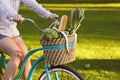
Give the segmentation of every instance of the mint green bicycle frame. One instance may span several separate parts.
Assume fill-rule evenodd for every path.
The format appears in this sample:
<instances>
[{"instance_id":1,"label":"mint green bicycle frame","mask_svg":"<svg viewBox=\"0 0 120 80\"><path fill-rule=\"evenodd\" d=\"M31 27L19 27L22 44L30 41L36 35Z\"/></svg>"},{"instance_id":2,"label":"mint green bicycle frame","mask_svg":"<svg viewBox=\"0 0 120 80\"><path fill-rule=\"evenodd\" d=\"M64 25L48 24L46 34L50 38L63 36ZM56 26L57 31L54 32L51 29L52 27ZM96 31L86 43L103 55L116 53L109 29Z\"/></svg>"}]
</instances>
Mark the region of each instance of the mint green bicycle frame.
<instances>
[{"instance_id":1,"label":"mint green bicycle frame","mask_svg":"<svg viewBox=\"0 0 120 80\"><path fill-rule=\"evenodd\" d=\"M16 80L22 75L24 68L25 64L27 60L31 55L37 51L43 50L43 48L38 48L33 50L32 50L28 52L28 53L25 57L23 61L19 71L17 75L15 76L14 80ZM44 60L44 56L43 55L35 61L32 66L28 75L28 76L27 80L30 80L34 71L38 64L40 62Z\"/></svg>"},{"instance_id":2,"label":"mint green bicycle frame","mask_svg":"<svg viewBox=\"0 0 120 80\"><path fill-rule=\"evenodd\" d=\"M20 78L23 72L25 65L26 62L29 57L33 54L38 51L43 50L43 48L36 48L36 49L29 51L27 55L25 57L21 65L20 69L18 73L15 77L14 80L16 80ZM33 63L29 73L28 76L27 80L31 80L32 79L32 75L34 72L34 71L39 63L44 60L44 55L41 56ZM0 59L0 61L2 61L4 68L5 70L6 66L6 63L5 56L2 52ZM51 80L49 73L49 68L47 64L45 64L45 69L48 80ZM59 80L57 75L55 72L55 76L56 80Z\"/></svg>"}]
</instances>

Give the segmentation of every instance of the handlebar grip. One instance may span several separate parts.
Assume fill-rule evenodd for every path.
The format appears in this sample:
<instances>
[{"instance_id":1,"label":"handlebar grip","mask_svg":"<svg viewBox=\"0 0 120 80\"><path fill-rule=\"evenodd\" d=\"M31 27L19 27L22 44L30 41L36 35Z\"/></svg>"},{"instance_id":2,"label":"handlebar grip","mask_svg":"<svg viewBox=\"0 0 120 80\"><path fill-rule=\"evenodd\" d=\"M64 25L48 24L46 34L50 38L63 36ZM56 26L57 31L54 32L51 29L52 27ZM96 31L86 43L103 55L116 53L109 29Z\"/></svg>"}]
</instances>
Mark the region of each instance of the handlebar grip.
<instances>
[{"instance_id":1,"label":"handlebar grip","mask_svg":"<svg viewBox=\"0 0 120 80\"><path fill-rule=\"evenodd\" d=\"M60 16L56 15L55 19L56 21L59 17Z\"/></svg>"},{"instance_id":2,"label":"handlebar grip","mask_svg":"<svg viewBox=\"0 0 120 80\"><path fill-rule=\"evenodd\" d=\"M11 17L7 19L10 21L14 21L15 20ZM25 21L25 18L22 18L22 22Z\"/></svg>"},{"instance_id":3,"label":"handlebar grip","mask_svg":"<svg viewBox=\"0 0 120 80\"><path fill-rule=\"evenodd\" d=\"M55 20L58 20L59 17L60 16L56 15Z\"/></svg>"}]
</instances>

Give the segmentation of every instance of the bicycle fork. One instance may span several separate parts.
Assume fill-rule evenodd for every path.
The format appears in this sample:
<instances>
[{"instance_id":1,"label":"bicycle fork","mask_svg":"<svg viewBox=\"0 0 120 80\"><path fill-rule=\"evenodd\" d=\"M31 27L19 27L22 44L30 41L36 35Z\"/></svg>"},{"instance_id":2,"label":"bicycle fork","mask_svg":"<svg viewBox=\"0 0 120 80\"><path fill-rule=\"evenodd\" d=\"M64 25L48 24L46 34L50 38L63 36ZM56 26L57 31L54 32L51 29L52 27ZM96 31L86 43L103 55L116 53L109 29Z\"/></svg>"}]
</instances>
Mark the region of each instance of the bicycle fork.
<instances>
[{"instance_id":1,"label":"bicycle fork","mask_svg":"<svg viewBox=\"0 0 120 80\"><path fill-rule=\"evenodd\" d=\"M48 80L51 80L49 68L47 64L45 64L45 68L46 74ZM54 72L54 76L55 80L59 80L57 72Z\"/></svg>"}]
</instances>

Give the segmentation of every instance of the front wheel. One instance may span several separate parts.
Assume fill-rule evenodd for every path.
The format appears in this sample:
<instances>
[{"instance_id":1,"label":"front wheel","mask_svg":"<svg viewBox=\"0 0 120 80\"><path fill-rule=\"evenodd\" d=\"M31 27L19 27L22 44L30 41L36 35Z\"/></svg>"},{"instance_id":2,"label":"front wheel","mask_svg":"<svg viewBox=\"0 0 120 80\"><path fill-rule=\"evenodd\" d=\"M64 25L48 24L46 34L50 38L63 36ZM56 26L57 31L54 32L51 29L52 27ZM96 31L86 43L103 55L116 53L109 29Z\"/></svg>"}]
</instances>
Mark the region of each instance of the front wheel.
<instances>
[{"instance_id":1,"label":"front wheel","mask_svg":"<svg viewBox=\"0 0 120 80\"><path fill-rule=\"evenodd\" d=\"M52 80L84 80L82 76L77 72L69 67L61 65L56 66L52 67L49 71L51 79ZM44 71L41 76L40 75L39 80L47 80L46 74ZM57 75L57 79L56 77L55 74L56 76L56 72L58 76Z\"/></svg>"}]
</instances>

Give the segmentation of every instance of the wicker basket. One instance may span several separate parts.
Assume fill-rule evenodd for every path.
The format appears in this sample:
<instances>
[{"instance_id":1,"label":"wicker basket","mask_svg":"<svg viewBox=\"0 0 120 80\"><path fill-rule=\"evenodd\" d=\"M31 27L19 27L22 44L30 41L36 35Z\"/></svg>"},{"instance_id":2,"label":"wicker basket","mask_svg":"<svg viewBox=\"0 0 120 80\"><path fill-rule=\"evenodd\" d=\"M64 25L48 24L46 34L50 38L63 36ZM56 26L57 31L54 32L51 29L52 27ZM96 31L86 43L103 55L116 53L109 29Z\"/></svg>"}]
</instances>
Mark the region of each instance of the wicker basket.
<instances>
[{"instance_id":1,"label":"wicker basket","mask_svg":"<svg viewBox=\"0 0 120 80\"><path fill-rule=\"evenodd\" d=\"M75 60L76 46L76 34L72 34L74 35L69 35L67 36L68 42L68 49L67 51L66 45L66 41L65 37L62 36L61 38L54 39L50 41L43 39L41 41L42 47L43 45L45 59L46 63L53 65L55 65L66 64Z\"/></svg>"}]
</instances>

